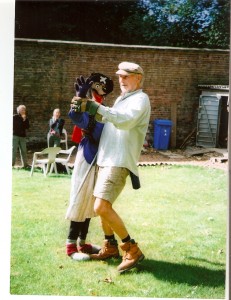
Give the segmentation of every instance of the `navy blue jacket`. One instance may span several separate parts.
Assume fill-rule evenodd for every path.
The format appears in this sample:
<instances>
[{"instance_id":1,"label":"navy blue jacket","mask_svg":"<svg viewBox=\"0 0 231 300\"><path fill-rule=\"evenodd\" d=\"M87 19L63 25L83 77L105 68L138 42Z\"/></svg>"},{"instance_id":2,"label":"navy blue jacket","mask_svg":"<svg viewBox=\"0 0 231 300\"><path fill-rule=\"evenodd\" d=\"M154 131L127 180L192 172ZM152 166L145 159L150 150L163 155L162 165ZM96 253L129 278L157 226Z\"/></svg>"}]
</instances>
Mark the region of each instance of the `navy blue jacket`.
<instances>
[{"instance_id":1,"label":"navy blue jacket","mask_svg":"<svg viewBox=\"0 0 231 300\"><path fill-rule=\"evenodd\" d=\"M92 162L98 150L98 147L100 138L103 128L104 124L96 121L93 116L90 116L87 112L81 113L77 113L73 110L71 109L68 114L68 115L75 125L76 125L83 130L84 135L79 145L79 147L83 147L83 151L84 157L89 164Z\"/></svg>"}]
</instances>

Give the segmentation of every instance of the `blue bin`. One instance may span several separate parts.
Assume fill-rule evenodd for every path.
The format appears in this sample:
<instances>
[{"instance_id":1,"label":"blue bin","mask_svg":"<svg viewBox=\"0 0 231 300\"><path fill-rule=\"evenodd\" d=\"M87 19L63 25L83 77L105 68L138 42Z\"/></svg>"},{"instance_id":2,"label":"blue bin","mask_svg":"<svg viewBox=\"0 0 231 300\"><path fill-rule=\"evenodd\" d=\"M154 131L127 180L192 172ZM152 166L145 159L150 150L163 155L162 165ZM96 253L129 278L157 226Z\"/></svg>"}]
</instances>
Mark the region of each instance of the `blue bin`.
<instances>
[{"instance_id":1,"label":"blue bin","mask_svg":"<svg viewBox=\"0 0 231 300\"><path fill-rule=\"evenodd\" d=\"M158 150L167 150L169 145L171 132L172 125L172 121L168 120L165 120L157 119L153 122L154 128L154 142L153 147Z\"/></svg>"}]
</instances>

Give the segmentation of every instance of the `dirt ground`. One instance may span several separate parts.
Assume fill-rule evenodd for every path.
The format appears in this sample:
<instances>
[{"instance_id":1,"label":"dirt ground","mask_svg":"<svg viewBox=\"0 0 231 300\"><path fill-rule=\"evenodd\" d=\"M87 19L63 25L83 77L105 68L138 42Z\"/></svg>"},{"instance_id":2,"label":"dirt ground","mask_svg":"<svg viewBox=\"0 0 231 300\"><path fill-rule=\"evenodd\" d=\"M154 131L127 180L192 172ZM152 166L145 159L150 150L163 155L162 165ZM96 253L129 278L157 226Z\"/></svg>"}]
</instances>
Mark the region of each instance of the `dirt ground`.
<instances>
[{"instance_id":1,"label":"dirt ground","mask_svg":"<svg viewBox=\"0 0 231 300\"><path fill-rule=\"evenodd\" d=\"M196 165L213 168L216 168L224 170L228 170L228 154L227 149L216 148L212 148L208 149L197 147L188 147L185 149L157 150L153 148L149 147L147 148L143 148L139 161L139 166L156 165L163 165L167 164L171 165L175 164L180 165L184 164L191 165ZM28 162L30 166L32 164L33 154L36 151L41 151L37 149L33 150L29 149L28 152ZM20 154L18 153L15 167L21 167ZM76 156L76 151L74 151L70 161L70 167L72 167Z\"/></svg>"},{"instance_id":2,"label":"dirt ground","mask_svg":"<svg viewBox=\"0 0 231 300\"><path fill-rule=\"evenodd\" d=\"M149 148L142 152L139 165L157 165L172 164L183 165L181 164L190 165L195 165L213 168L216 168L224 170L228 170L228 153L227 149L212 148L208 149L197 147L189 147L183 150L179 149L160 151L153 148Z\"/></svg>"}]
</instances>

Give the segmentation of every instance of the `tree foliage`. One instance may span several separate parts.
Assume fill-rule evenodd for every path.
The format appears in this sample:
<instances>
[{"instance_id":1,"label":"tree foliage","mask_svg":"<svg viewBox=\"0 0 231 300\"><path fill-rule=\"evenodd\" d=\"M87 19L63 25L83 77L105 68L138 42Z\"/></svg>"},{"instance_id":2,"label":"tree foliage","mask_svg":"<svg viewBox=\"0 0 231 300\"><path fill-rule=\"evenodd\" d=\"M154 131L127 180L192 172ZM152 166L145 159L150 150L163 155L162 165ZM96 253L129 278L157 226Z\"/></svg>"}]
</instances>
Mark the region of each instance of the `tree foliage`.
<instances>
[{"instance_id":1,"label":"tree foliage","mask_svg":"<svg viewBox=\"0 0 231 300\"><path fill-rule=\"evenodd\" d=\"M146 8L145 14L142 17L142 22L137 12L134 16L128 18L122 25L133 42L137 41L142 34L143 37L142 44L166 46L195 47L224 48L229 48L229 0L202 0L198 1L190 0L148 0L140 2L140 5Z\"/></svg>"},{"instance_id":2,"label":"tree foliage","mask_svg":"<svg viewBox=\"0 0 231 300\"><path fill-rule=\"evenodd\" d=\"M230 8L229 0L125 0L109 0L105 1L101 0L50 1L20 1L16 1L15 32L16 37L70 40L89 42L126 44L162 46L194 47L229 48L229 24L230 16L229 12Z\"/></svg>"}]
</instances>

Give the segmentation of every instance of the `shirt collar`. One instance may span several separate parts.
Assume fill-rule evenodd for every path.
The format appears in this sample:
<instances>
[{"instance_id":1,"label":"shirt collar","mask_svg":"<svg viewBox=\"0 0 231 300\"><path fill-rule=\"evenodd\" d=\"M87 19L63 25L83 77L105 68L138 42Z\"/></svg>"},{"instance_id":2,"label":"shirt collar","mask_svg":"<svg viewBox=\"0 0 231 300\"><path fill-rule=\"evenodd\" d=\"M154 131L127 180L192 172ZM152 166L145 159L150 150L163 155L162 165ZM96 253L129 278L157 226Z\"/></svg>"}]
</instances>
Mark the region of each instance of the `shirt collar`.
<instances>
[{"instance_id":1,"label":"shirt collar","mask_svg":"<svg viewBox=\"0 0 231 300\"><path fill-rule=\"evenodd\" d=\"M124 94L119 97L121 97L120 100L121 101L130 96L143 90L141 89L137 89L139 90L136 90L132 92L124 93Z\"/></svg>"}]
</instances>

